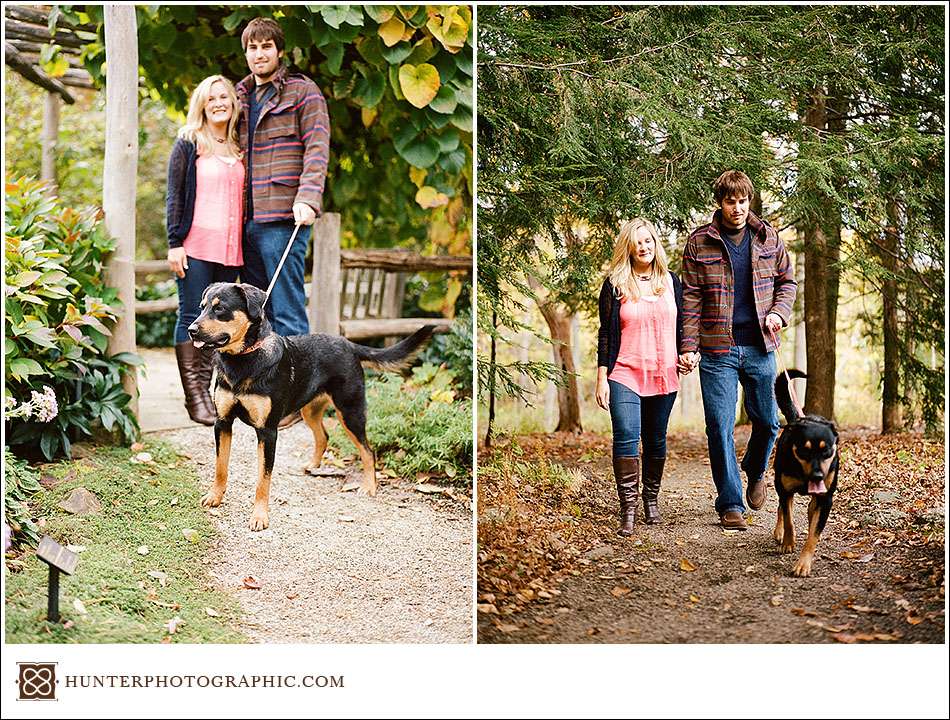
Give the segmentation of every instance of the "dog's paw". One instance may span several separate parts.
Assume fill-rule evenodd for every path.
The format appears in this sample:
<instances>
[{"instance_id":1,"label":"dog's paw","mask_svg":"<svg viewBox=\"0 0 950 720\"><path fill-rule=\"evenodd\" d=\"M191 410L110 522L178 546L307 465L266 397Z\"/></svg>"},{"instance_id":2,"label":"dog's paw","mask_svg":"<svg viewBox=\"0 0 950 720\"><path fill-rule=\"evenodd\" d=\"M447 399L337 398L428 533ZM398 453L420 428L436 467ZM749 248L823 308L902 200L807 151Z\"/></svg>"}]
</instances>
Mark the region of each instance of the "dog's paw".
<instances>
[{"instance_id":1,"label":"dog's paw","mask_svg":"<svg viewBox=\"0 0 950 720\"><path fill-rule=\"evenodd\" d=\"M371 497L375 497L377 493L378 487L377 483L368 484L364 482L360 484L360 485L357 491L357 495L365 495Z\"/></svg>"},{"instance_id":2,"label":"dog's paw","mask_svg":"<svg viewBox=\"0 0 950 720\"><path fill-rule=\"evenodd\" d=\"M210 491L201 499L201 506L209 508L217 507L222 504L223 494Z\"/></svg>"},{"instance_id":3,"label":"dog's paw","mask_svg":"<svg viewBox=\"0 0 950 720\"><path fill-rule=\"evenodd\" d=\"M256 508L252 514L249 526L252 531L261 531L269 527L269 513L265 510L257 510Z\"/></svg>"},{"instance_id":4,"label":"dog's paw","mask_svg":"<svg viewBox=\"0 0 950 720\"><path fill-rule=\"evenodd\" d=\"M784 532L781 526L777 526L773 532L773 537L776 543L782 544L784 537Z\"/></svg>"},{"instance_id":5,"label":"dog's paw","mask_svg":"<svg viewBox=\"0 0 950 720\"><path fill-rule=\"evenodd\" d=\"M810 575L813 560L813 556L807 555L803 555L797 561L793 569L793 574L797 577L806 577Z\"/></svg>"},{"instance_id":6,"label":"dog's paw","mask_svg":"<svg viewBox=\"0 0 950 720\"><path fill-rule=\"evenodd\" d=\"M795 549L795 545L794 540L786 541L783 539L780 546L780 550L782 554L789 554L793 553Z\"/></svg>"}]
</instances>

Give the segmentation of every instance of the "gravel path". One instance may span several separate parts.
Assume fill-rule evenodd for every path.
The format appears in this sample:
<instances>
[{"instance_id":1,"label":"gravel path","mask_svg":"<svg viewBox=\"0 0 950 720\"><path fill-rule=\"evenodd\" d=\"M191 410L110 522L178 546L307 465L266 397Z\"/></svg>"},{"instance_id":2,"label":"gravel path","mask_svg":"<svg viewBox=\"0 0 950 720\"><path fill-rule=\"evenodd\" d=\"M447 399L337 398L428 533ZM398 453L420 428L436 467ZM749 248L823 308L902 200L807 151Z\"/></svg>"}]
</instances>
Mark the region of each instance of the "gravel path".
<instances>
[{"instance_id":1,"label":"gravel path","mask_svg":"<svg viewBox=\"0 0 950 720\"><path fill-rule=\"evenodd\" d=\"M343 476L309 477L301 471L312 450L312 437L304 422L280 432L271 492L269 529L252 533L248 527L256 482L257 444L253 429L235 421L228 488L222 505L211 513L220 537L207 561L218 586L237 597L245 615L239 628L257 643L466 643L472 640L472 524L470 502L413 492L411 482L380 477L381 487L376 499L341 491ZM214 475L214 441L212 429L200 426L160 434L175 444L195 465L203 488L209 487ZM361 474L357 460L346 465L347 479L358 479ZM251 575L262 584L259 590L245 589L243 580Z\"/></svg>"}]
</instances>

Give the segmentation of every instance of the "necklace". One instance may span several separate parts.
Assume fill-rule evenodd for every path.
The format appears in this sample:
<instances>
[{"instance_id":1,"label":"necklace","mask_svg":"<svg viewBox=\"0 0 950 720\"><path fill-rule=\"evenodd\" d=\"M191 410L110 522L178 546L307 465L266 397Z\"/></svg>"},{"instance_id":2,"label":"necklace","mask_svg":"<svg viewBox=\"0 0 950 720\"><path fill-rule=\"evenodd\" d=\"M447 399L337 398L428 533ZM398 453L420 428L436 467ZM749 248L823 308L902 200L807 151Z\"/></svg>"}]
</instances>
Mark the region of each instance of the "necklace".
<instances>
[{"instance_id":1,"label":"necklace","mask_svg":"<svg viewBox=\"0 0 950 720\"><path fill-rule=\"evenodd\" d=\"M226 142L227 138L219 138L215 137L216 142L223 144Z\"/></svg>"},{"instance_id":2,"label":"necklace","mask_svg":"<svg viewBox=\"0 0 950 720\"><path fill-rule=\"evenodd\" d=\"M652 275L643 276L638 274L637 276L639 280L644 281L648 281L652 279Z\"/></svg>"}]
</instances>

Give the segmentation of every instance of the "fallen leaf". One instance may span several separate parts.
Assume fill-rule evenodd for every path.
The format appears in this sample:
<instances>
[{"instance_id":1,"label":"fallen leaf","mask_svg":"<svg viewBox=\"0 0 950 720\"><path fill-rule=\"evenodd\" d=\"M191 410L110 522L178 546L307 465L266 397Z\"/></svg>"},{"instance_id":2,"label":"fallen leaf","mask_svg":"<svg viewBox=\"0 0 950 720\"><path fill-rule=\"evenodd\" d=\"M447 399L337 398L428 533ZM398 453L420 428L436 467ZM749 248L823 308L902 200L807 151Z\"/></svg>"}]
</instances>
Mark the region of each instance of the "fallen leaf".
<instances>
[{"instance_id":1,"label":"fallen leaf","mask_svg":"<svg viewBox=\"0 0 950 720\"><path fill-rule=\"evenodd\" d=\"M777 607L781 605L784 600L784 596L781 594L775 594L770 599L770 603L773 607Z\"/></svg>"},{"instance_id":2,"label":"fallen leaf","mask_svg":"<svg viewBox=\"0 0 950 720\"><path fill-rule=\"evenodd\" d=\"M521 628L515 624L498 624L498 629L502 632L508 634L518 632Z\"/></svg>"},{"instance_id":3,"label":"fallen leaf","mask_svg":"<svg viewBox=\"0 0 950 720\"><path fill-rule=\"evenodd\" d=\"M700 598L694 594L690 594L689 596L689 600L694 603L696 603L700 602Z\"/></svg>"},{"instance_id":4,"label":"fallen leaf","mask_svg":"<svg viewBox=\"0 0 950 720\"><path fill-rule=\"evenodd\" d=\"M145 464L149 464L154 462L151 454L147 452L140 452L133 457L133 462Z\"/></svg>"},{"instance_id":5,"label":"fallen leaf","mask_svg":"<svg viewBox=\"0 0 950 720\"><path fill-rule=\"evenodd\" d=\"M171 506L175 506L177 505L179 501L178 497L173 497L169 502L170 507Z\"/></svg>"},{"instance_id":6,"label":"fallen leaf","mask_svg":"<svg viewBox=\"0 0 950 720\"><path fill-rule=\"evenodd\" d=\"M292 600L297 598L299 597L299 593L291 593L286 595L287 600Z\"/></svg>"},{"instance_id":7,"label":"fallen leaf","mask_svg":"<svg viewBox=\"0 0 950 720\"><path fill-rule=\"evenodd\" d=\"M745 567L744 572L749 573L751 573L755 571L756 566L755 565L752 565Z\"/></svg>"},{"instance_id":8,"label":"fallen leaf","mask_svg":"<svg viewBox=\"0 0 950 720\"><path fill-rule=\"evenodd\" d=\"M206 607L205 610L206 614L211 617L219 617L220 613L215 609L210 607Z\"/></svg>"},{"instance_id":9,"label":"fallen leaf","mask_svg":"<svg viewBox=\"0 0 950 720\"><path fill-rule=\"evenodd\" d=\"M696 571L697 567L687 559L684 558L680 560L679 567L681 571L688 572Z\"/></svg>"},{"instance_id":10,"label":"fallen leaf","mask_svg":"<svg viewBox=\"0 0 950 720\"><path fill-rule=\"evenodd\" d=\"M631 592L631 589L626 587L620 586L615 586L610 592L611 595L618 598Z\"/></svg>"},{"instance_id":11,"label":"fallen leaf","mask_svg":"<svg viewBox=\"0 0 950 720\"><path fill-rule=\"evenodd\" d=\"M140 442L136 442L131 445L131 452L137 453L145 449L145 444Z\"/></svg>"},{"instance_id":12,"label":"fallen leaf","mask_svg":"<svg viewBox=\"0 0 950 720\"><path fill-rule=\"evenodd\" d=\"M855 560L855 562L860 563L867 563L871 561L875 557L874 553L869 553L864 555L863 555Z\"/></svg>"},{"instance_id":13,"label":"fallen leaf","mask_svg":"<svg viewBox=\"0 0 950 720\"><path fill-rule=\"evenodd\" d=\"M215 517L221 517L221 512L217 509L213 508L208 510L208 514Z\"/></svg>"},{"instance_id":14,"label":"fallen leaf","mask_svg":"<svg viewBox=\"0 0 950 720\"><path fill-rule=\"evenodd\" d=\"M860 613L873 614L878 614L882 615L887 614L882 611L868 606L858 605L850 605L850 609Z\"/></svg>"},{"instance_id":15,"label":"fallen leaf","mask_svg":"<svg viewBox=\"0 0 950 720\"><path fill-rule=\"evenodd\" d=\"M175 616L164 625L170 636L176 632L180 625L184 624L184 622L180 616Z\"/></svg>"},{"instance_id":16,"label":"fallen leaf","mask_svg":"<svg viewBox=\"0 0 950 720\"><path fill-rule=\"evenodd\" d=\"M550 618L536 618L538 623L543 625L550 626L554 625L556 621Z\"/></svg>"},{"instance_id":17,"label":"fallen leaf","mask_svg":"<svg viewBox=\"0 0 950 720\"><path fill-rule=\"evenodd\" d=\"M66 549L77 554L81 553L86 550L86 546L80 545L73 545L69 544L71 545L66 545Z\"/></svg>"},{"instance_id":18,"label":"fallen leaf","mask_svg":"<svg viewBox=\"0 0 950 720\"><path fill-rule=\"evenodd\" d=\"M924 617L917 614L913 609L911 612L906 615L906 622L912 625L917 625L924 621Z\"/></svg>"},{"instance_id":19,"label":"fallen leaf","mask_svg":"<svg viewBox=\"0 0 950 720\"><path fill-rule=\"evenodd\" d=\"M149 554L149 549L147 545L143 545L139 547L138 547L137 551L140 555L144 556Z\"/></svg>"},{"instance_id":20,"label":"fallen leaf","mask_svg":"<svg viewBox=\"0 0 950 720\"><path fill-rule=\"evenodd\" d=\"M355 521L355 517L346 515L342 515L337 517L339 522L343 522L350 523Z\"/></svg>"},{"instance_id":21,"label":"fallen leaf","mask_svg":"<svg viewBox=\"0 0 950 720\"><path fill-rule=\"evenodd\" d=\"M68 620L63 623L63 628L67 630L72 628L75 624L73 620Z\"/></svg>"},{"instance_id":22,"label":"fallen leaf","mask_svg":"<svg viewBox=\"0 0 950 720\"><path fill-rule=\"evenodd\" d=\"M167 574L161 571L157 570L151 570L153 571L148 571L147 575L155 579L157 579L162 587L165 587L167 583Z\"/></svg>"},{"instance_id":23,"label":"fallen leaf","mask_svg":"<svg viewBox=\"0 0 950 720\"><path fill-rule=\"evenodd\" d=\"M199 536L197 532L193 529L189 528L183 528L181 531L183 536L190 542L195 543L199 540Z\"/></svg>"},{"instance_id":24,"label":"fallen leaf","mask_svg":"<svg viewBox=\"0 0 950 720\"><path fill-rule=\"evenodd\" d=\"M794 608L790 608L790 611L794 614L798 616L813 617L818 617L818 613L813 611L807 610L803 608L796 607Z\"/></svg>"},{"instance_id":25,"label":"fallen leaf","mask_svg":"<svg viewBox=\"0 0 950 720\"><path fill-rule=\"evenodd\" d=\"M248 576L243 579L243 584L244 588L258 590L262 588L262 585L258 579L253 576Z\"/></svg>"},{"instance_id":26,"label":"fallen leaf","mask_svg":"<svg viewBox=\"0 0 950 720\"><path fill-rule=\"evenodd\" d=\"M497 607L491 603L477 603L477 611L484 614L490 614L497 615L498 613Z\"/></svg>"},{"instance_id":27,"label":"fallen leaf","mask_svg":"<svg viewBox=\"0 0 950 720\"><path fill-rule=\"evenodd\" d=\"M88 613L83 602L79 598L75 598L73 602L73 607L78 613L84 615Z\"/></svg>"}]
</instances>

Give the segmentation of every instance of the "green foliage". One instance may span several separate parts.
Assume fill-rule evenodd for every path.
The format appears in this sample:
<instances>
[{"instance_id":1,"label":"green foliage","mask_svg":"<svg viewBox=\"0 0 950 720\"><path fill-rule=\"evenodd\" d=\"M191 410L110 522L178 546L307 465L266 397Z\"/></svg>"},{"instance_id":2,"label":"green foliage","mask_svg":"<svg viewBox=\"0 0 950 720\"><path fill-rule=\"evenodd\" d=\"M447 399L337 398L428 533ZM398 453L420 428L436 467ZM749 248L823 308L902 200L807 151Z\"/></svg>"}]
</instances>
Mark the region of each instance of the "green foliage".
<instances>
[{"instance_id":1,"label":"green foliage","mask_svg":"<svg viewBox=\"0 0 950 720\"><path fill-rule=\"evenodd\" d=\"M79 434L91 435L94 422L109 430L117 427L128 441L138 433L137 421L127 407L130 399L121 386L122 374L141 361L134 355L105 356L111 324L117 317L119 303L116 290L103 284L106 257L114 248L114 241L105 234L99 211L76 212L47 195L41 182L22 180L6 184L5 233L5 363L6 397L21 405L46 386L53 389L59 410L53 419L11 418L6 439L11 446L23 446L24 451L40 452L47 460L62 452L69 456L71 442Z\"/></svg>"},{"instance_id":2,"label":"green foliage","mask_svg":"<svg viewBox=\"0 0 950 720\"><path fill-rule=\"evenodd\" d=\"M369 442L385 465L401 476L412 478L417 473L443 475L459 483L471 484L472 456L472 407L469 399L456 399L451 386L455 379L447 369L427 364L414 368L412 379L405 381L398 374L386 373L367 382L367 434ZM330 431L332 445L356 452L352 445L337 427Z\"/></svg>"},{"instance_id":3,"label":"green foliage","mask_svg":"<svg viewBox=\"0 0 950 720\"><path fill-rule=\"evenodd\" d=\"M286 34L285 62L315 80L327 99L331 122L331 155L324 207L342 214L342 227L362 246L404 246L444 253L456 238L467 240L470 226L473 86L471 10L466 6L257 5L136 6L140 60L145 85L173 111L184 112L190 92L203 77L219 72L236 81L249 74L239 39L248 20L260 16L276 18ZM84 63L98 83L103 79L104 48L101 6L63 7L65 18L99 24L98 40L84 48ZM445 203L460 199L466 211L459 214L449 239L430 231L429 225L445 215ZM410 177L411 168L425 169L424 186L446 198L439 207L423 208L416 201L417 188ZM421 94L417 84L420 79L435 95Z\"/></svg>"},{"instance_id":4,"label":"green foliage","mask_svg":"<svg viewBox=\"0 0 950 720\"><path fill-rule=\"evenodd\" d=\"M200 506L201 491L193 469L165 444L147 447L155 462L151 465L131 464L128 449L98 447L83 459L47 466L44 470L56 484L36 494L31 503L35 513L46 520L44 532L61 544L84 545L77 574L61 577L61 613L69 625L45 623L47 568L31 551L6 561L6 641L22 643L79 643L240 642L245 639L234 629L241 615L238 604L221 591L209 590L207 573L201 570L215 532L208 514ZM70 515L57 506L77 487L84 487L99 498L103 511L83 516ZM183 621L175 633L169 636L166 624L177 615ZM193 541L184 536L183 529L194 530ZM85 614L75 607L75 599L85 604ZM136 552L143 544L150 549L146 556ZM207 613L208 606L219 613L214 617Z\"/></svg>"},{"instance_id":5,"label":"green foliage","mask_svg":"<svg viewBox=\"0 0 950 720\"><path fill-rule=\"evenodd\" d=\"M105 93L71 88L76 104L61 106L60 128L56 151L57 194L64 206L71 207L101 206L102 201L102 176L105 141ZM163 103L144 92L139 101L139 154L136 181L136 254L138 259L164 258L167 246L164 228L167 160L179 125L169 117ZM5 81L5 166L7 178L40 177L42 120L46 91L28 82L14 72L8 72Z\"/></svg>"},{"instance_id":6,"label":"green foliage","mask_svg":"<svg viewBox=\"0 0 950 720\"><path fill-rule=\"evenodd\" d=\"M18 458L5 447L4 456L4 508L5 512L4 521L9 526L13 545L25 544L36 546L39 541L39 529L33 521L28 503L31 497L42 490L37 472L28 466L26 462Z\"/></svg>"},{"instance_id":7,"label":"green foliage","mask_svg":"<svg viewBox=\"0 0 950 720\"><path fill-rule=\"evenodd\" d=\"M174 334L177 321L176 311L172 310L159 313L150 313L136 316L136 342L138 346L149 347L174 347ZM177 296L177 287L174 277L166 280L136 288L136 299L145 301L162 299Z\"/></svg>"},{"instance_id":8,"label":"green foliage","mask_svg":"<svg viewBox=\"0 0 950 720\"><path fill-rule=\"evenodd\" d=\"M473 352L472 319L468 312L456 318L453 322L448 333L434 335L418 358L424 364L443 367L453 376L453 386L466 396L470 396L472 391L472 356Z\"/></svg>"}]
</instances>

